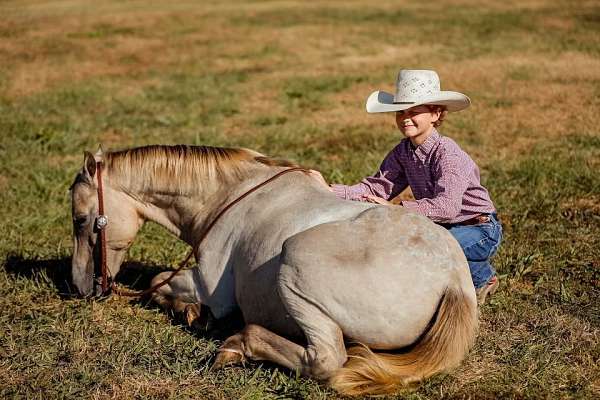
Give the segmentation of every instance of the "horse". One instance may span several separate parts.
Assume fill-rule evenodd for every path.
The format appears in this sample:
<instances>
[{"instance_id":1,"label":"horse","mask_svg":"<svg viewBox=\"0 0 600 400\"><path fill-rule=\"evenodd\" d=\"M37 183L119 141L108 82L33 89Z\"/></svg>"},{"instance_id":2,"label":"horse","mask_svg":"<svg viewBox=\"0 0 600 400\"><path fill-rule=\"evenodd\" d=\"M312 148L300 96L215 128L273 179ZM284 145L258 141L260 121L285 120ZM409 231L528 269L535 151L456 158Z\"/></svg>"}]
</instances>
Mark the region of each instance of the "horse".
<instances>
[{"instance_id":1,"label":"horse","mask_svg":"<svg viewBox=\"0 0 600 400\"><path fill-rule=\"evenodd\" d=\"M73 229L72 283L80 296L89 297L103 293L99 275L99 230L95 223L99 213L98 184L102 183L103 213L108 219L104 253L108 275L115 277L139 229L147 221L154 221L195 248L197 267L183 270L151 295L156 302L179 311L206 305L218 319L240 309L246 325L242 331L226 339L218 350L213 369L249 360L267 360L327 383L340 393L352 395L389 393L459 365L472 346L477 330L477 303L465 256L455 239L442 227L399 206L386 206L337 199L319 175L293 170L253 192L215 220L215 216L244 192L296 164L267 157L253 150L181 145L173 146L155 145L112 152L84 153L84 162L71 187ZM164 280L168 271L155 276L153 284ZM196 243L213 223L206 240Z\"/></svg>"}]
</instances>

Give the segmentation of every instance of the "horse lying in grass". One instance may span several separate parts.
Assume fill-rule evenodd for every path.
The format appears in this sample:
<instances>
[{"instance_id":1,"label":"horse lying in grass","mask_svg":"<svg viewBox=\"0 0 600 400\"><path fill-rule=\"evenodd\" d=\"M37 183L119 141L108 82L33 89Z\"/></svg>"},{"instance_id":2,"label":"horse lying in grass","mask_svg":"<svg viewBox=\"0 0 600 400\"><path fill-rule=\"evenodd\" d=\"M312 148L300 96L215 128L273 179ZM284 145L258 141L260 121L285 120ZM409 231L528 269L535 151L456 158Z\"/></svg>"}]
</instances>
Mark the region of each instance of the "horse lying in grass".
<instances>
[{"instance_id":1,"label":"horse lying in grass","mask_svg":"<svg viewBox=\"0 0 600 400\"><path fill-rule=\"evenodd\" d=\"M157 289L152 296L159 304L181 311L190 306L206 305L218 319L239 307L247 324L243 331L227 339L220 348L213 367L249 360L267 360L328 383L343 394L386 393L457 365L471 347L477 330L477 309L475 293L464 254L447 230L402 208L339 200L314 175L296 170L278 178L240 201L217 221L207 238L196 249L197 267L181 271L167 284ZM110 222L106 227L105 263L110 276L116 276L126 253L144 221L154 221L193 246L222 207L258 183L292 166L288 163L275 161L251 150L185 146L150 146L123 151L85 156L84 165L72 185L72 208L74 231L72 282L82 296L99 295L102 291L98 276L98 233L94 223L98 215L98 178L101 173L104 211ZM161 273L154 281L162 281L167 273ZM346 343L359 343L347 350Z\"/></svg>"}]
</instances>

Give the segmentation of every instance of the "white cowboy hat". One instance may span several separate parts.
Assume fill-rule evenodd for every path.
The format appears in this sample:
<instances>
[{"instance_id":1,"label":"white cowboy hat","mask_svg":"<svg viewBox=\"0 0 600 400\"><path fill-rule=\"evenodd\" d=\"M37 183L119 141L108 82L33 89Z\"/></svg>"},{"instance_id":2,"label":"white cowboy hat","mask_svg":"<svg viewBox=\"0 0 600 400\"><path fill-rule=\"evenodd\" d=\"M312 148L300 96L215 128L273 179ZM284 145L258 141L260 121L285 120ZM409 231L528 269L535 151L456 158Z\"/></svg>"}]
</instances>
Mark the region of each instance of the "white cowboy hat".
<instances>
[{"instance_id":1,"label":"white cowboy hat","mask_svg":"<svg viewBox=\"0 0 600 400\"><path fill-rule=\"evenodd\" d=\"M375 91L367 98L366 109L368 113L392 112L405 110L409 108L424 104L439 105L446 106L449 112L459 111L466 108L470 105L470 99L465 95L461 93L452 91L441 91L439 76L435 71L427 70L400 70L396 82L396 91L395 95L382 91Z\"/></svg>"}]
</instances>

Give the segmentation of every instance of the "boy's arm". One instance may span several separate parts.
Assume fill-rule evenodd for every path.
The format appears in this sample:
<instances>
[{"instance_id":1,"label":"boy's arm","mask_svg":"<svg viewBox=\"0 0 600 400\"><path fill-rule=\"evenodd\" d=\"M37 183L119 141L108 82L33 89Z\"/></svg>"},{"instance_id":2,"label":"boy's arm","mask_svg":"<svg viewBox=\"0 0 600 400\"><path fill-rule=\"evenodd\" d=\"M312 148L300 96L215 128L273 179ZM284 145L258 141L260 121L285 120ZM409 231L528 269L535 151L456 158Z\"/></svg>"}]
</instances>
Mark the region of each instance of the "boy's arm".
<instances>
[{"instance_id":1,"label":"boy's arm","mask_svg":"<svg viewBox=\"0 0 600 400\"><path fill-rule=\"evenodd\" d=\"M469 166L459 154L448 154L441 159L434 173L435 178L434 193L431 198L424 198L412 201L402 201L402 205L408 209L425 216L438 223L447 223L451 222L459 215L462 208L462 201L469 184L468 178L469 172Z\"/></svg>"},{"instance_id":2,"label":"boy's arm","mask_svg":"<svg viewBox=\"0 0 600 400\"><path fill-rule=\"evenodd\" d=\"M396 154L397 148L395 148L384 159L378 171L374 174L363 179L357 184L349 186L338 184L331 185L332 190L338 198L361 201L367 201L367 196L376 196L388 200L394 197L408 186L406 175Z\"/></svg>"}]
</instances>

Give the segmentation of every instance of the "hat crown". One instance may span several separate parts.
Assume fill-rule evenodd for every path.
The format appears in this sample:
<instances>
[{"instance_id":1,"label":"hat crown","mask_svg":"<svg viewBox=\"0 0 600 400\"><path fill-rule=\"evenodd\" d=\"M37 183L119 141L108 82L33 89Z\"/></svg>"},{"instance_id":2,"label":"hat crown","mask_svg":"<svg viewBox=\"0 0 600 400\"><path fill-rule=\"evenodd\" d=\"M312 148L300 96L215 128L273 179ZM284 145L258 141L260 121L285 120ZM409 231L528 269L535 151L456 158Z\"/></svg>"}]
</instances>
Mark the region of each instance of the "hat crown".
<instances>
[{"instance_id":1,"label":"hat crown","mask_svg":"<svg viewBox=\"0 0 600 400\"><path fill-rule=\"evenodd\" d=\"M396 83L396 92L394 98L394 103L411 103L416 102L421 98L440 92L440 82L438 74L434 71L428 70L401 70L398 75Z\"/></svg>"}]
</instances>

